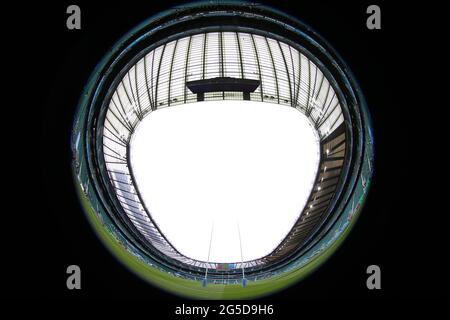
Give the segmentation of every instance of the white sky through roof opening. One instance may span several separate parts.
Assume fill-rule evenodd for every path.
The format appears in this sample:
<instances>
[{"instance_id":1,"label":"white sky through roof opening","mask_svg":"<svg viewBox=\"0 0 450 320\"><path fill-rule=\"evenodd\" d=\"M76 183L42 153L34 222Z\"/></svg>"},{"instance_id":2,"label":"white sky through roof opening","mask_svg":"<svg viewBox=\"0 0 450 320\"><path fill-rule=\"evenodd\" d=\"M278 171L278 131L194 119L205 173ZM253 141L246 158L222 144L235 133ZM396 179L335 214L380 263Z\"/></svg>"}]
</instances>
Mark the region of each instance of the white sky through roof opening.
<instances>
[{"instance_id":1,"label":"white sky through roof opening","mask_svg":"<svg viewBox=\"0 0 450 320\"><path fill-rule=\"evenodd\" d=\"M319 140L307 117L294 108L273 104L248 101L211 101L164 108L151 113L139 124L131 140L130 159L137 187L153 219L163 234L180 253L195 260L226 263L240 262L242 245L242 259L246 261L260 258L270 253L286 236L298 218L311 192L318 168L319 158ZM212 239L209 259L210 238Z\"/></svg>"}]
</instances>

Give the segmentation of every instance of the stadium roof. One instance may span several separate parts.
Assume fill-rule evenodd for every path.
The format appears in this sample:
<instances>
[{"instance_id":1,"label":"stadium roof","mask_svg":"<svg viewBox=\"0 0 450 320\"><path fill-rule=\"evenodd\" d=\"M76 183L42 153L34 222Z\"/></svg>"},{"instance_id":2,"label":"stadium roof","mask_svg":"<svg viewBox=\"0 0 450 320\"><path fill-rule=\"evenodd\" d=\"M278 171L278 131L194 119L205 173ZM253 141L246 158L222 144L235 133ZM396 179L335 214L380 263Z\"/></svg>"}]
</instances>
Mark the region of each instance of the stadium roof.
<instances>
[{"instance_id":1,"label":"stadium roof","mask_svg":"<svg viewBox=\"0 0 450 320\"><path fill-rule=\"evenodd\" d=\"M344 117L338 96L331 82L320 67L297 48L278 39L250 32L232 31L204 32L180 37L161 44L127 67L110 97L103 127L103 154L110 182L114 189L117 199L129 220L147 242L165 255L188 265L205 268L218 268L218 262L234 262L234 268L253 267L277 260L285 256L307 239L313 230L324 218L338 182L345 155L345 132L343 128ZM236 104L259 105L264 102L279 108L286 106L298 114L298 122L303 118L313 128L310 140L316 145L307 154L312 160L317 153L317 161L312 161L314 168L308 167L309 176L304 184L309 192L298 199L302 206L296 210L294 220L280 231L270 245L266 245L264 250L248 250L247 259L236 254L226 255L222 249L223 260L218 250L212 259L186 249L181 240L175 240L175 235L161 217L165 213L157 209L153 210L151 196L143 188L142 170L138 168L137 161L130 161L130 149L135 150L133 140L134 135L139 137L137 128L152 117L146 117L155 111L155 117L160 109L191 103L198 105L208 103L213 105L215 101L232 101ZM202 244L209 245L211 228L208 221L208 229L203 226L197 231L204 233ZM245 244L248 248L251 242L247 236ZM250 233L251 228L246 228L246 234ZM263 239L261 233L258 239Z\"/></svg>"}]
</instances>

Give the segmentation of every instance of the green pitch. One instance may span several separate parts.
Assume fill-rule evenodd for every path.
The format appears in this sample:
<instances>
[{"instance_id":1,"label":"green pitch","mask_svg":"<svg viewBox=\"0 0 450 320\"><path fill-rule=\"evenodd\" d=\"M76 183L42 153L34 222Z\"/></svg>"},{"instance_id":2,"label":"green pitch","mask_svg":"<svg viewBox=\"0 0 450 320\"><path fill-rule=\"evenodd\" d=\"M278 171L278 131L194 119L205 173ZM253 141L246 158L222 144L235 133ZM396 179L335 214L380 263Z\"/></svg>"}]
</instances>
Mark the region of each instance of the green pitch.
<instances>
[{"instance_id":1,"label":"green pitch","mask_svg":"<svg viewBox=\"0 0 450 320\"><path fill-rule=\"evenodd\" d=\"M208 283L208 287L203 287L200 281L189 280L170 275L140 261L119 244L114 238L100 223L86 196L81 189L78 183L75 183L84 209L90 223L101 240L111 253L118 258L118 260L140 277L155 286L184 297L202 299L249 299L259 297L273 293L296 283L312 272L324 262L332 255L346 237L355 222L358 215L352 220L349 226L339 237L335 242L322 253L313 258L309 263L297 269L274 276L268 279L264 279L255 281L248 281L245 289L239 284L228 284L228 285Z\"/></svg>"}]
</instances>

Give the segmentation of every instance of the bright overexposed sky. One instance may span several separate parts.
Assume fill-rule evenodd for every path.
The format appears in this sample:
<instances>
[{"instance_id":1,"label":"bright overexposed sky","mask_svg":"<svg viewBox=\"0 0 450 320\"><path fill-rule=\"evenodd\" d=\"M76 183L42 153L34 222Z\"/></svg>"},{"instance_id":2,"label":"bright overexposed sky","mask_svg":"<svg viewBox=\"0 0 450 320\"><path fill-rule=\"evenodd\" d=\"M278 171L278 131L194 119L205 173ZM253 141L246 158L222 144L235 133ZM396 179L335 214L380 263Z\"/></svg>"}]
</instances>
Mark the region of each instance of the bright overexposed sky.
<instances>
[{"instance_id":1,"label":"bright overexposed sky","mask_svg":"<svg viewBox=\"0 0 450 320\"><path fill-rule=\"evenodd\" d=\"M284 238L295 223L309 196L317 172L319 159L319 141L307 118L294 108L273 104L248 101L215 101L188 104L161 109L151 113L139 124L132 138L130 152L131 162L137 186L152 217L164 235L179 252L192 259L214 262L241 262L239 234L240 229L242 249L242 260L247 261L262 257L270 253ZM211 232L212 236L210 255L208 260Z\"/></svg>"}]
</instances>

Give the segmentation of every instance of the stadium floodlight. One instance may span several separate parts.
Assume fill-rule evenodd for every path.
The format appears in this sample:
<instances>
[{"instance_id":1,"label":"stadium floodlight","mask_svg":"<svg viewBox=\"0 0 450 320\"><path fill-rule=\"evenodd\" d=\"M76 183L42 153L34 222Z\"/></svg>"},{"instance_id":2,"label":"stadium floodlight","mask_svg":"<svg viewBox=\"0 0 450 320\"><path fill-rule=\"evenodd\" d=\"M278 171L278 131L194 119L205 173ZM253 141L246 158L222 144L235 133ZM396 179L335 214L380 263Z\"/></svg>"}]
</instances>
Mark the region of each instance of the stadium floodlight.
<instances>
[{"instance_id":1,"label":"stadium floodlight","mask_svg":"<svg viewBox=\"0 0 450 320\"><path fill-rule=\"evenodd\" d=\"M316 264L326 251L344 235L358 210L351 205L354 201L363 202L370 177L373 154L370 121L361 93L345 65L321 38L302 23L264 6L233 3L202 3L178 8L144 22L123 38L96 69L83 95L75 122L72 146L74 151L74 173L86 211L99 234L125 264L150 282L176 293L198 297L251 297L266 294L304 276L310 264ZM296 275L282 280L288 271ZM229 285L226 291L216 288Z\"/></svg>"}]
</instances>

